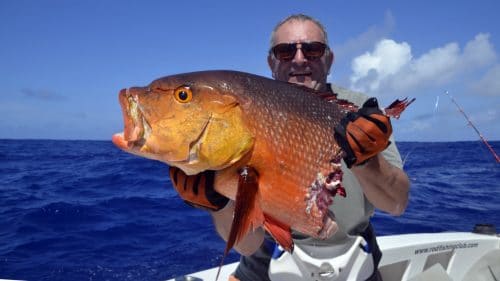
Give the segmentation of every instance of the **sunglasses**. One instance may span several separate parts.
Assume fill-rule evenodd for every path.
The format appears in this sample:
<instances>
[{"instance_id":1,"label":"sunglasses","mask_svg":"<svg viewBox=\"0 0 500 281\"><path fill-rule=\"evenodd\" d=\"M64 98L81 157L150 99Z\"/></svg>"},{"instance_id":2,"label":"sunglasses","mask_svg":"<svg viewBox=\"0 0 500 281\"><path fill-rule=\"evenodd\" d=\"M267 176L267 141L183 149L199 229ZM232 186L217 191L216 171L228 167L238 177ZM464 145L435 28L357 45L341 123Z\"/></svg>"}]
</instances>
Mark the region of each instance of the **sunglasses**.
<instances>
[{"instance_id":1,"label":"sunglasses","mask_svg":"<svg viewBox=\"0 0 500 281\"><path fill-rule=\"evenodd\" d=\"M328 47L327 45L321 42L300 42L296 43L284 43L278 44L271 48L271 51L278 60L283 61L288 61L292 60L295 56L297 49L301 49L302 52L306 59L311 60L315 60L320 58L324 55L325 51Z\"/></svg>"}]
</instances>

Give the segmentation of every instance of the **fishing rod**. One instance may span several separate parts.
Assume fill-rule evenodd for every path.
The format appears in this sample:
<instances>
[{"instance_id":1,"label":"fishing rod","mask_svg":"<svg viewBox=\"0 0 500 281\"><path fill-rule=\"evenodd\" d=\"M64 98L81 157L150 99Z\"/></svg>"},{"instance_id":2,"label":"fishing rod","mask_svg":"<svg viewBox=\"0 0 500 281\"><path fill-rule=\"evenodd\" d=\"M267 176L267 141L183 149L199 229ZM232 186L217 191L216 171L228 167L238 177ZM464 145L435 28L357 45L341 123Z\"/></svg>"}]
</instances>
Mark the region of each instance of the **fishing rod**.
<instances>
[{"instance_id":1,"label":"fishing rod","mask_svg":"<svg viewBox=\"0 0 500 281\"><path fill-rule=\"evenodd\" d=\"M445 91L445 94L450 97L450 98L452 101L457 107L464 117L465 117L469 124L476 132L479 136L482 141L490 151L496 160L497 163L500 163L500 157L499 157L491 146L482 135L479 131L473 124L472 122L466 114L455 100L449 93L448 91Z\"/></svg>"}]
</instances>

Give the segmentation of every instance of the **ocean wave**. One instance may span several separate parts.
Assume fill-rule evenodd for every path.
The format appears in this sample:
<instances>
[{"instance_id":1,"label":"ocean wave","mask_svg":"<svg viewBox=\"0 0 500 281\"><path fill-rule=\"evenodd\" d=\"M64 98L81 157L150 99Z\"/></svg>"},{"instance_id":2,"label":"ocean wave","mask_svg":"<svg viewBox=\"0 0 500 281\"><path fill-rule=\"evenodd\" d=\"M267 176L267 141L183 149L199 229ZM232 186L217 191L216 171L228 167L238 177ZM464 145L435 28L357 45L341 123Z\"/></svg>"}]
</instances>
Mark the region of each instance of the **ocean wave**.
<instances>
[{"instance_id":1,"label":"ocean wave","mask_svg":"<svg viewBox=\"0 0 500 281\"><path fill-rule=\"evenodd\" d=\"M205 212L186 205L175 192L168 178L168 167L164 164L125 154L108 142L100 141L36 141L1 140L0 145L0 267L1 278L36 280L162 280L188 272L219 265L225 244L216 234L210 216ZM395 217L377 211L373 223L378 235L450 231L470 231L477 222L489 222L500 226L500 171L490 155L479 142L460 142L456 143L398 143L402 156L406 158L405 167L411 181L410 203L403 216ZM225 262L236 261L239 257L233 250Z\"/></svg>"}]
</instances>

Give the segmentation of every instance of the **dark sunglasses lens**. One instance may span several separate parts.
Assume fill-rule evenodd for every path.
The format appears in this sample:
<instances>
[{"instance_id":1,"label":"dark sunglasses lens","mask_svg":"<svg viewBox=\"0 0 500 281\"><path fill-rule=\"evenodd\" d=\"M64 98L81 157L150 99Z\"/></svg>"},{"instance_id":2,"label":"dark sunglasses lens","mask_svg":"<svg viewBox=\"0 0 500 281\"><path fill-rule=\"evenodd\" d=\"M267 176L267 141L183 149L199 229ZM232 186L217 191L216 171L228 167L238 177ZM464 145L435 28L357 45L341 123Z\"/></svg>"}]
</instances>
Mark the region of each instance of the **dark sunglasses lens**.
<instances>
[{"instance_id":1,"label":"dark sunglasses lens","mask_svg":"<svg viewBox=\"0 0 500 281\"><path fill-rule=\"evenodd\" d=\"M275 46L272 49L275 56L278 60L291 60L295 56L296 48L296 44L289 44L283 43Z\"/></svg>"},{"instance_id":2,"label":"dark sunglasses lens","mask_svg":"<svg viewBox=\"0 0 500 281\"><path fill-rule=\"evenodd\" d=\"M312 42L310 43L302 43L302 48L301 46L302 51L307 58L310 59L317 59L323 56L325 52L326 46L325 44L318 42Z\"/></svg>"}]
</instances>

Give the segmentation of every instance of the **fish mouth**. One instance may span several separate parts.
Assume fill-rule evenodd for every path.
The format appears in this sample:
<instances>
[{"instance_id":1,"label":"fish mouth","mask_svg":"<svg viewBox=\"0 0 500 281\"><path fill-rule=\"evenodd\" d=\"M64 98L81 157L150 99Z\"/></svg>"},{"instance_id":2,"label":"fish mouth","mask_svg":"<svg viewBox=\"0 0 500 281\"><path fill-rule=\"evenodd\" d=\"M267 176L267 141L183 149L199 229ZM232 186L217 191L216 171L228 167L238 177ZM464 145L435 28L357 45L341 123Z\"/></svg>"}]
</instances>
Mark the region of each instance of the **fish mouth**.
<instances>
[{"instance_id":1,"label":"fish mouth","mask_svg":"<svg viewBox=\"0 0 500 281\"><path fill-rule=\"evenodd\" d=\"M119 94L119 101L121 106L124 123L124 132L113 135L112 141L115 145L124 150L130 150L142 148L151 134L151 127L144 115L143 111L139 102L139 97L134 89L127 88L129 89L122 89Z\"/></svg>"}]
</instances>

